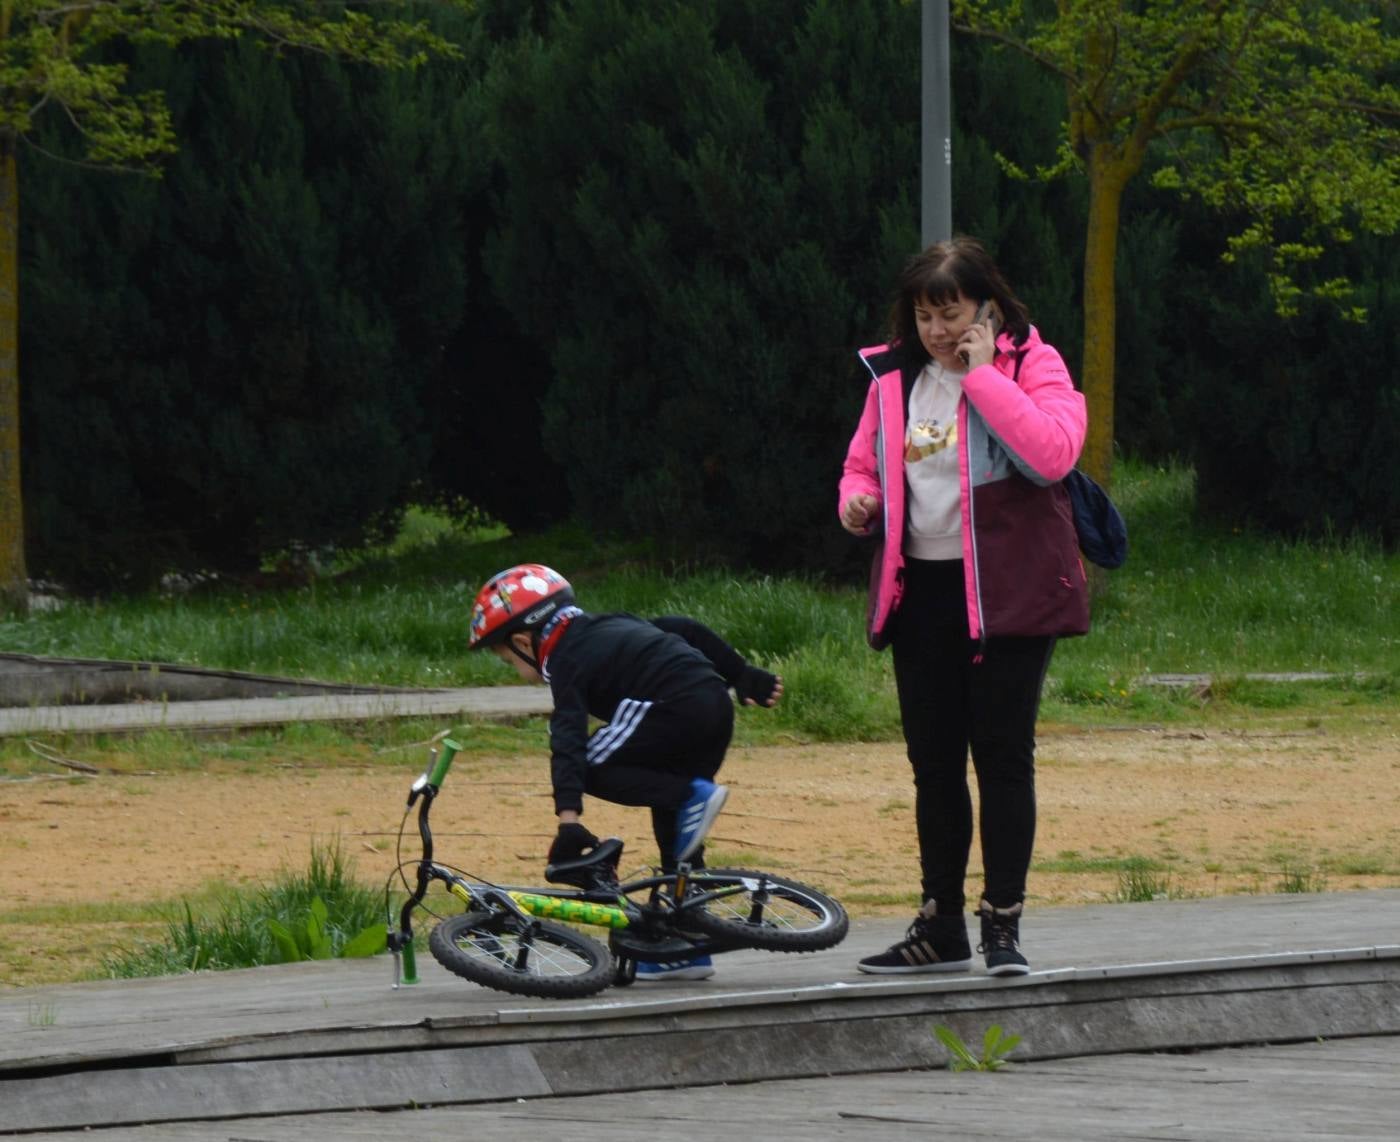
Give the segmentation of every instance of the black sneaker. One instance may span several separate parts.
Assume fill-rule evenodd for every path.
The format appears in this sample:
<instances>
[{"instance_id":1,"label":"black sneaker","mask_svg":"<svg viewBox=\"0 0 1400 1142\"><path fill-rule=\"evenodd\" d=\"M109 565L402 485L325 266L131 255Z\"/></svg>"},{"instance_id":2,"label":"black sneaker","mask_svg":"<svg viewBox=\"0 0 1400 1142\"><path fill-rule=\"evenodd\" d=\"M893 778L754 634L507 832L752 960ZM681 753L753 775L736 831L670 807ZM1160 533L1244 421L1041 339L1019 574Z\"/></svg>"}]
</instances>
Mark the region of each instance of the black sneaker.
<instances>
[{"instance_id":1,"label":"black sneaker","mask_svg":"<svg viewBox=\"0 0 1400 1142\"><path fill-rule=\"evenodd\" d=\"M1006 909L994 908L984 899L980 903L977 914L981 922L981 942L977 950L984 954L987 974L994 976L1020 975L1029 973L1028 961L1019 949L1019 923L1024 907L1020 902Z\"/></svg>"},{"instance_id":2,"label":"black sneaker","mask_svg":"<svg viewBox=\"0 0 1400 1142\"><path fill-rule=\"evenodd\" d=\"M905 939L879 954L860 960L857 965L860 971L872 974L902 974L962 971L972 967L972 956L963 916L925 916L921 912L910 926Z\"/></svg>"}]
</instances>

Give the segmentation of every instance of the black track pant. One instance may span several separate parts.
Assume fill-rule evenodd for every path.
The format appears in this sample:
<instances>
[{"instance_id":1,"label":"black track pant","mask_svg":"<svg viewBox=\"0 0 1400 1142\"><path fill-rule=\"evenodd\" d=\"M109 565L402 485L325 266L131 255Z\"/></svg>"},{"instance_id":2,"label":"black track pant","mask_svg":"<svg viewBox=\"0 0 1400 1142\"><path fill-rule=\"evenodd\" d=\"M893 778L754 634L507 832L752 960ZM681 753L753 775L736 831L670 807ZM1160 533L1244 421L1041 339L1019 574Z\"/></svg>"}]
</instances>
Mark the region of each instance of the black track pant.
<instances>
[{"instance_id":1,"label":"black track pant","mask_svg":"<svg viewBox=\"0 0 1400 1142\"><path fill-rule=\"evenodd\" d=\"M970 749L977 782L985 899L998 908L1023 901L1036 828L1034 773L1035 726L1042 687L1055 642L1051 637L991 638L979 646L968 638L961 561L933 562L909 560L905 570L905 590L893 633L892 650L903 728L916 787L916 816L924 900L936 900L939 913L956 914L966 906L964 887L973 833L972 804L967 778L967 760Z\"/></svg>"},{"instance_id":2,"label":"black track pant","mask_svg":"<svg viewBox=\"0 0 1400 1142\"><path fill-rule=\"evenodd\" d=\"M651 807L654 836L658 845L663 869L673 871L678 809L688 797L692 778L714 779L724 759L733 732L734 706L727 687L717 676L712 686L693 690L676 699L649 701L642 716L636 717L636 702L624 703L628 710L625 722L618 719L595 730L589 741L600 741L600 735L612 736L607 760L589 766L584 789L588 794L616 804ZM703 850L691 858L691 865L703 867Z\"/></svg>"}]
</instances>

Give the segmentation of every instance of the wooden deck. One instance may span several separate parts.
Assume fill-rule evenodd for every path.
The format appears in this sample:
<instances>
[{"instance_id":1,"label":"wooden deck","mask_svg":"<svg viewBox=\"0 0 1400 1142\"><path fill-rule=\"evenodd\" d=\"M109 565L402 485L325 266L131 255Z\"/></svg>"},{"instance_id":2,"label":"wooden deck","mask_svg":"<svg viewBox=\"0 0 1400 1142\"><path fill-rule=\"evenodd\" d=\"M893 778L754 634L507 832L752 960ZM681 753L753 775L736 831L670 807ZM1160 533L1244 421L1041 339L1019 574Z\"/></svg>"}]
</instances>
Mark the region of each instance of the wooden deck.
<instances>
[{"instance_id":1,"label":"wooden deck","mask_svg":"<svg viewBox=\"0 0 1400 1142\"><path fill-rule=\"evenodd\" d=\"M902 935L902 924L860 923L842 947L807 957L740 952L717 959L718 976L702 983L640 984L574 1003L528 1000L485 991L420 958L423 983L393 991L388 960L335 962L173 978L0 991L0 1132L58 1132L115 1126L166 1133L99 1133L97 1137L355 1138L365 1122L381 1133L389 1125L378 1116L343 1113L433 1107L393 1126L423 1137L501 1137L533 1118L568 1115L571 1140L603 1136L579 1132L580 1096L591 1100L613 1138L675 1108L676 1133L648 1137L691 1137L697 1125L747 1121L742 1104L765 1126L755 1137L844 1137L877 1137L902 1123L944 1121L917 1092L942 1091L968 1122L953 1137L998 1136L1103 1138L1328 1137L1280 1128L1310 1120L1286 1109L1314 1079L1289 1078L1338 1055L1252 1053L1142 1057L1137 1053L1356 1038L1337 1071L1387 1076L1368 1096L1328 1080L1326 1105L1361 1098L1338 1119L1355 1125L1333 1136L1355 1138L1400 1111L1400 1081L1393 1038L1400 1029L1400 889L1365 893L1259 897L1052 909L1027 914L1023 936L1035 970L1021 979L993 980L977 972L943 977L868 977L853 970L856 959ZM974 1044L992 1022L1022 1036L1015 1081L1003 1075L897 1074L947 1062L931 1029L943 1023ZM1210 1099L1253 1080L1212 1077L1226 1065L1262 1074L1263 1088L1281 1090L1278 1110L1260 1107L1262 1133L1200 1133L1190 1124ZM1001 1118L1010 1091L1037 1116L1059 1099L1059 1130L1011 1129ZM1265 1060L1298 1059L1274 1074ZM1173 1111L1171 1092L1194 1101ZM679 1094L672 1087L727 1087Z\"/></svg>"}]
</instances>

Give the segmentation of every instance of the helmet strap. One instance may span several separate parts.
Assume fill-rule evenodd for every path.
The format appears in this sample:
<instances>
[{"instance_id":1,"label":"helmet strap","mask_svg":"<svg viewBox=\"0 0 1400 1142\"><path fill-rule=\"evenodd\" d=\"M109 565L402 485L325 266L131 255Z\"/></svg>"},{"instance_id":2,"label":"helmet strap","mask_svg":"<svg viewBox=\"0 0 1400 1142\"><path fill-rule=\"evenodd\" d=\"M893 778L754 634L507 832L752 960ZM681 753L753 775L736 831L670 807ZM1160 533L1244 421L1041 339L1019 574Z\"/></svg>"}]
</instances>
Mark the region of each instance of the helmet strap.
<instances>
[{"instance_id":1,"label":"helmet strap","mask_svg":"<svg viewBox=\"0 0 1400 1142\"><path fill-rule=\"evenodd\" d=\"M513 637L508 637L505 641L505 646L522 661L533 670L539 671L539 663L537 659L521 651L515 642ZM535 644L532 638L532 646Z\"/></svg>"}]
</instances>

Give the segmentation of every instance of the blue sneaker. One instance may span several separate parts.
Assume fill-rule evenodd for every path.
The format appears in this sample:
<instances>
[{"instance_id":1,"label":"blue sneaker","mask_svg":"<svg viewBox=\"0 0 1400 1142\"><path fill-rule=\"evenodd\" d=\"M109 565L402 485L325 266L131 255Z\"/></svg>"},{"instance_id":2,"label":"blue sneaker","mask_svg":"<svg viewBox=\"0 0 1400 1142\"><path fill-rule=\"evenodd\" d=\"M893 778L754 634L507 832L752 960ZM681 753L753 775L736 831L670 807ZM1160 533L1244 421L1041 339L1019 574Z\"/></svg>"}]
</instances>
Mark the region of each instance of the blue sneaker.
<instances>
[{"instance_id":1,"label":"blue sneaker","mask_svg":"<svg viewBox=\"0 0 1400 1142\"><path fill-rule=\"evenodd\" d=\"M727 787L715 784L703 778L694 778L691 783L691 794L678 811L675 857L678 863L688 860L701 845L723 806L728 794Z\"/></svg>"},{"instance_id":2,"label":"blue sneaker","mask_svg":"<svg viewBox=\"0 0 1400 1142\"><path fill-rule=\"evenodd\" d=\"M657 981L669 979L680 980L700 980L709 978L715 974L710 955L704 954L685 960L658 962L638 961L635 978L639 981Z\"/></svg>"}]
</instances>

